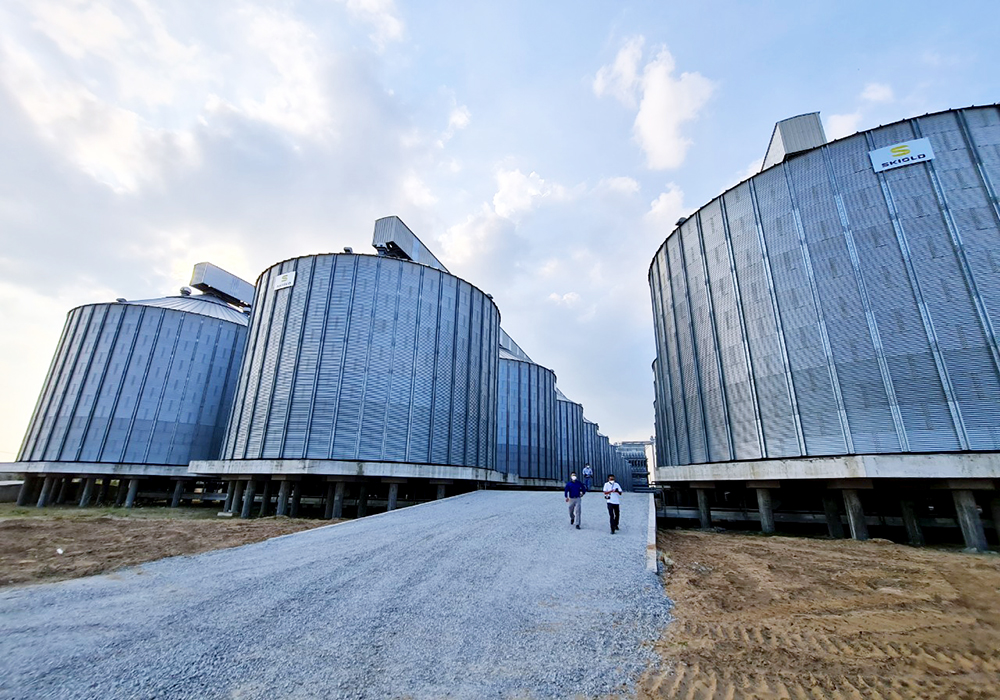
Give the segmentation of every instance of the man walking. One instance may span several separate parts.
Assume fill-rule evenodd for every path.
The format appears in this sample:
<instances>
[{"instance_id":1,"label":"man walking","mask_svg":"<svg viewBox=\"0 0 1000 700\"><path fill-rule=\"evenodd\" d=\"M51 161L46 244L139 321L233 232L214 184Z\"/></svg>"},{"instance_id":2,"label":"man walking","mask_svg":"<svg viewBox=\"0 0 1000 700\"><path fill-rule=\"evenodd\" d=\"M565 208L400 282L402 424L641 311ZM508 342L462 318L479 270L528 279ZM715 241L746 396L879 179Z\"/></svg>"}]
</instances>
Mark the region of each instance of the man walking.
<instances>
[{"instance_id":1,"label":"man walking","mask_svg":"<svg viewBox=\"0 0 1000 700\"><path fill-rule=\"evenodd\" d=\"M586 464L582 472L584 483L585 488L588 492L591 488L591 486L593 475L593 471L590 465Z\"/></svg>"},{"instance_id":2,"label":"man walking","mask_svg":"<svg viewBox=\"0 0 1000 700\"><path fill-rule=\"evenodd\" d=\"M564 494L566 501L569 505L570 523L572 526L575 522L576 529L580 529L582 512L581 505L582 495L586 494L586 488L577 479L577 474L573 471L570 475L570 479L566 484L564 490Z\"/></svg>"},{"instance_id":3,"label":"man walking","mask_svg":"<svg viewBox=\"0 0 1000 700\"><path fill-rule=\"evenodd\" d=\"M612 536L619 528L620 506L620 497L622 493L621 485L616 482L613 474L611 474L603 488L604 497L607 503L610 521L611 532Z\"/></svg>"}]
</instances>

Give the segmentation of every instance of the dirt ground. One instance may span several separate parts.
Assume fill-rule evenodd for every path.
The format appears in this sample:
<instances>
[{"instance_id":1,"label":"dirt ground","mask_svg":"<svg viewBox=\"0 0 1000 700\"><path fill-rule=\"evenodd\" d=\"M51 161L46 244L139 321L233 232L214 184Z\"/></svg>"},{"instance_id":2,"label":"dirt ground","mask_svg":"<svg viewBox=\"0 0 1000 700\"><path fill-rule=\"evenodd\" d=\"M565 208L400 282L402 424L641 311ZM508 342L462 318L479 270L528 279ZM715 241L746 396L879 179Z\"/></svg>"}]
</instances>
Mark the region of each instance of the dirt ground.
<instances>
[{"instance_id":1,"label":"dirt ground","mask_svg":"<svg viewBox=\"0 0 1000 700\"><path fill-rule=\"evenodd\" d=\"M733 700L748 698L890 698L896 700L943 698L1000 698L1000 556L911 548L882 541L856 542L685 531L660 531L658 541L667 592L675 604L673 621L657 648L665 664L644 678L638 698L725 698Z\"/></svg>"},{"instance_id":2,"label":"dirt ground","mask_svg":"<svg viewBox=\"0 0 1000 700\"><path fill-rule=\"evenodd\" d=\"M279 517L245 520L216 517L216 509L194 508L167 508L131 509L56 507L44 509L18 508L12 504L0 504L0 587L93 575L166 557L192 554L246 544L331 523L337 521L293 519Z\"/></svg>"}]
</instances>

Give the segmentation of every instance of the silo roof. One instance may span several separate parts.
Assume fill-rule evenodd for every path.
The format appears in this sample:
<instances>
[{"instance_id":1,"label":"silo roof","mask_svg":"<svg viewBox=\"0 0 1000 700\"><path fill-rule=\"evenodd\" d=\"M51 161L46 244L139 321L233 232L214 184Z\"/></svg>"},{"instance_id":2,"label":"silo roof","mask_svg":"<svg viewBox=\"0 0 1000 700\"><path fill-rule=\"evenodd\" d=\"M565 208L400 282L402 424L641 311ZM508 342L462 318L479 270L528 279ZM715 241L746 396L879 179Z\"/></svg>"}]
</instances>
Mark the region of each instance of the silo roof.
<instances>
[{"instance_id":1,"label":"silo roof","mask_svg":"<svg viewBox=\"0 0 1000 700\"><path fill-rule=\"evenodd\" d=\"M128 301L123 303L169 309L202 315L247 326L250 318L245 314L235 309L219 299L210 294L185 296L181 295L145 300Z\"/></svg>"}]
</instances>

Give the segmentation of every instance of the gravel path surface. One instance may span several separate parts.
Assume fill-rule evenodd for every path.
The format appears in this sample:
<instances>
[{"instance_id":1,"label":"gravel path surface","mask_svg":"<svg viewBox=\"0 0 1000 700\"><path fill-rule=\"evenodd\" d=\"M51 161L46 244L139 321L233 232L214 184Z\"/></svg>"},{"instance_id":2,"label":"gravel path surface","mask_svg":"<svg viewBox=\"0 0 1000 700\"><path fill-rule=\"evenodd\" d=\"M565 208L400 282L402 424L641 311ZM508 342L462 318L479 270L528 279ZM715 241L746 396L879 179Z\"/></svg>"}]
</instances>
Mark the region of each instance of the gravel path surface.
<instances>
[{"instance_id":1,"label":"gravel path surface","mask_svg":"<svg viewBox=\"0 0 1000 700\"><path fill-rule=\"evenodd\" d=\"M597 493L583 498L583 530L572 528L560 493L482 491L229 550L163 560L108 575L0 591L0 698L476 698L570 698L630 694L635 679L655 658L648 644L658 638L669 618L669 603L656 576L644 569L649 495L625 493L621 508L621 532L611 537L603 501Z\"/></svg>"}]
</instances>

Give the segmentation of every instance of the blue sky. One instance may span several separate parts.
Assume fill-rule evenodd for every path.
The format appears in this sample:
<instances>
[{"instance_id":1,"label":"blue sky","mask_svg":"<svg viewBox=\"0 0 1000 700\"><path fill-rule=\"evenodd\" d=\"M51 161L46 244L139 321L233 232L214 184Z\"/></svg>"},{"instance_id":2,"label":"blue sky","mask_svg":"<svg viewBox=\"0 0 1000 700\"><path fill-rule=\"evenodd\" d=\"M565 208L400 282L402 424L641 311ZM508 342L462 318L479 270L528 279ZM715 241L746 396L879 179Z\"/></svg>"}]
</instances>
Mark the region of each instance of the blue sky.
<instances>
[{"instance_id":1,"label":"blue sky","mask_svg":"<svg viewBox=\"0 0 1000 700\"><path fill-rule=\"evenodd\" d=\"M535 360L555 370L561 387L613 441L649 438L653 429L651 363L654 353L646 271L652 256L676 221L759 168L775 120L820 110L830 139L929 111L998 101L1000 5L995 2L625 2L412 3L389 0L253 2L0 0L0 397L0 461L14 459L68 310L82 303L170 294L188 281L192 264L207 259L252 281L271 262L298 255L369 247L374 219L396 213L459 275L495 296L506 328Z\"/></svg>"}]
</instances>

